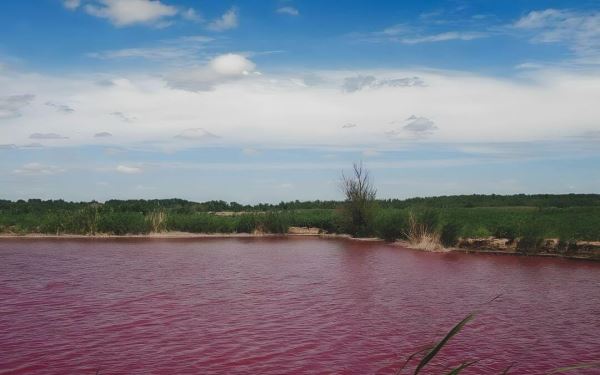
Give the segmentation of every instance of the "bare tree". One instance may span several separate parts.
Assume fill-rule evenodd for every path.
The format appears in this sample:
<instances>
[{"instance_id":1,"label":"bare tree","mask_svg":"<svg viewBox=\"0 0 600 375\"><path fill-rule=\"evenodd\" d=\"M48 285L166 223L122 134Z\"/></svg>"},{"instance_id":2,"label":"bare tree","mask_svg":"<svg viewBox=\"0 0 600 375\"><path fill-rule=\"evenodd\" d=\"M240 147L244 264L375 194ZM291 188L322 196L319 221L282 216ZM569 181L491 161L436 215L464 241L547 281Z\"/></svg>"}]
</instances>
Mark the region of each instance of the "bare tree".
<instances>
[{"instance_id":1,"label":"bare tree","mask_svg":"<svg viewBox=\"0 0 600 375\"><path fill-rule=\"evenodd\" d=\"M376 192L369 173L361 163L354 163L352 173L349 177L342 172L341 183L341 188L346 198L346 204L345 208L348 216L348 229L351 235L368 235L370 230L374 213L374 207Z\"/></svg>"}]
</instances>

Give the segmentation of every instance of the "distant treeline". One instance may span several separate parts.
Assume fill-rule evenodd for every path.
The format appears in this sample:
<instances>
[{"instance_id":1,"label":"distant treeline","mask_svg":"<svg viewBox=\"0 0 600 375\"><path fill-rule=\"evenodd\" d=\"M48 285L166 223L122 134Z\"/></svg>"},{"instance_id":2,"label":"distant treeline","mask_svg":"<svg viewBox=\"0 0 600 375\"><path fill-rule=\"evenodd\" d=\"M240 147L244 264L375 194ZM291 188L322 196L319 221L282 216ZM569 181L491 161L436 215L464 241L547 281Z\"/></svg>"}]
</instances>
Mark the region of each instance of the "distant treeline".
<instances>
[{"instance_id":1,"label":"distant treeline","mask_svg":"<svg viewBox=\"0 0 600 375\"><path fill-rule=\"evenodd\" d=\"M544 238L559 238L565 241L582 240L600 240L600 194L571 195L470 195L398 200L377 200L371 216L363 228L352 227L351 218L342 208L345 202L333 201L284 202L277 204L242 205L234 202L214 201L199 203L178 199L144 200L111 200L103 203L93 202L68 202L61 200L40 200L36 199L15 201L0 200L0 232L21 234L32 233L59 234L143 234L152 232L175 231L198 233L251 233L255 232L286 233L290 226L316 227L330 233L346 233L358 236L375 236L389 240L404 238L417 226L438 234L445 245L450 246L460 237L478 237L527 238L533 244ZM229 215L213 214L224 211L236 212Z\"/></svg>"},{"instance_id":2,"label":"distant treeline","mask_svg":"<svg viewBox=\"0 0 600 375\"><path fill-rule=\"evenodd\" d=\"M0 200L0 214L7 213L29 213L68 210L76 210L91 206L99 206L114 212L136 212L145 213L162 210L174 213L215 212L231 211L236 212L246 212L315 209L332 209L339 208L344 202L331 200L297 201L281 202L276 204L262 203L251 205L216 200L199 203L180 199L124 200L109 200L103 203L93 202L70 202L62 200L50 200L31 199L15 201ZM510 195L493 195L463 195L402 199L377 199L376 204L381 208L394 208L398 209L413 208L464 208L487 207L536 207L540 208L595 207L600 206L600 194L544 194L528 195L524 194Z\"/></svg>"}]
</instances>

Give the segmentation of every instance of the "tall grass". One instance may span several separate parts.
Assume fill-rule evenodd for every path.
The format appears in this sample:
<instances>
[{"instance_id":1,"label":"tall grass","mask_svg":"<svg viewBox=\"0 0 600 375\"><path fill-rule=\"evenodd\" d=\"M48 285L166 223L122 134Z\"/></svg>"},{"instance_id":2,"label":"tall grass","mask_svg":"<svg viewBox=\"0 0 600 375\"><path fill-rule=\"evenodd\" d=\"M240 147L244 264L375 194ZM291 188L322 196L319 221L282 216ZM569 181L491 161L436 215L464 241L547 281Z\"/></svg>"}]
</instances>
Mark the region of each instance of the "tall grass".
<instances>
[{"instance_id":1,"label":"tall grass","mask_svg":"<svg viewBox=\"0 0 600 375\"><path fill-rule=\"evenodd\" d=\"M438 230L439 222L439 217L435 211L428 210L418 214L410 212L409 217L409 226L406 236L409 242L416 248L431 251L436 251L442 249L440 238L440 234Z\"/></svg>"}]
</instances>

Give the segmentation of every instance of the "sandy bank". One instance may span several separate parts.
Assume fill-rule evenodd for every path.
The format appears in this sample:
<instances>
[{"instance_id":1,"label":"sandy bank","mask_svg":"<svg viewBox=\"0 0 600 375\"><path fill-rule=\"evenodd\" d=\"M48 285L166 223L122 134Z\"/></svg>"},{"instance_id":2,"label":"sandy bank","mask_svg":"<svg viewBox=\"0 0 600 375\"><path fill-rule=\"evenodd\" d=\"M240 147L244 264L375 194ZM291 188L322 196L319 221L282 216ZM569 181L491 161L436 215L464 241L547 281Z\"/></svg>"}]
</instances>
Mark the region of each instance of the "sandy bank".
<instances>
[{"instance_id":1,"label":"sandy bank","mask_svg":"<svg viewBox=\"0 0 600 375\"><path fill-rule=\"evenodd\" d=\"M279 237L304 237L302 236L329 238L341 238L356 241L369 241L384 242L378 238L358 238L345 234L336 234L324 233L317 228L290 227L289 232L285 234L257 233L205 233L169 232L142 234L115 235L105 234L86 235L66 234L48 234L30 233L26 234L6 233L0 233L0 239L191 239L214 238L256 238ZM525 254L518 252L515 245L508 243L506 239L489 238L482 239L461 239L457 247L440 249L432 252L451 253L449 252L507 255L523 255L566 258L600 260L600 242L579 241L575 244L576 248L570 253L559 252L557 248L558 240L547 240L541 251L534 254ZM393 243L396 247L416 250L427 251L406 241L400 240Z\"/></svg>"}]
</instances>

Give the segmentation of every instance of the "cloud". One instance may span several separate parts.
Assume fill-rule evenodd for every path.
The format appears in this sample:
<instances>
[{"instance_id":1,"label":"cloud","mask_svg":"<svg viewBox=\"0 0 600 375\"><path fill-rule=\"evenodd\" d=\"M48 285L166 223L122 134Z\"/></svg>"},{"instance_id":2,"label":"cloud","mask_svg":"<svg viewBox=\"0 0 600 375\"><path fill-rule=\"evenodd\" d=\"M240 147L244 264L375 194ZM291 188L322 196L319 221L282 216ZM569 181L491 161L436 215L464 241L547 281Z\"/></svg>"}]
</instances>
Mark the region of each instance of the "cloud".
<instances>
[{"instance_id":1,"label":"cloud","mask_svg":"<svg viewBox=\"0 0 600 375\"><path fill-rule=\"evenodd\" d=\"M63 0L63 6L68 9L71 10L76 10L81 5L81 1L79 0Z\"/></svg>"},{"instance_id":2,"label":"cloud","mask_svg":"<svg viewBox=\"0 0 600 375\"><path fill-rule=\"evenodd\" d=\"M238 12L237 8L233 7L227 11L220 17L212 22L207 26L209 30L219 32L228 30L236 28L238 25Z\"/></svg>"},{"instance_id":3,"label":"cloud","mask_svg":"<svg viewBox=\"0 0 600 375\"><path fill-rule=\"evenodd\" d=\"M179 11L175 7L166 5L157 0L96 0L95 2L85 5L84 8L85 12L93 16L107 19L117 27L122 27L140 24L147 24L161 27L168 25L168 21L164 20L176 15Z\"/></svg>"},{"instance_id":4,"label":"cloud","mask_svg":"<svg viewBox=\"0 0 600 375\"><path fill-rule=\"evenodd\" d=\"M10 150L17 149L17 146L14 144L0 144L0 150Z\"/></svg>"},{"instance_id":5,"label":"cloud","mask_svg":"<svg viewBox=\"0 0 600 375\"><path fill-rule=\"evenodd\" d=\"M204 91L213 89L218 84L237 80L258 73L255 71L256 65L250 60L243 55L230 53L228 54L220 55L214 58L205 65L186 68L173 73L167 76L167 81L172 87L195 91Z\"/></svg>"},{"instance_id":6,"label":"cloud","mask_svg":"<svg viewBox=\"0 0 600 375\"><path fill-rule=\"evenodd\" d=\"M549 9L532 11L515 22L511 27L522 32L527 31L531 32L531 42L536 43L562 43L581 58L596 63L600 63L600 12L596 11L586 12L581 12L569 10Z\"/></svg>"},{"instance_id":7,"label":"cloud","mask_svg":"<svg viewBox=\"0 0 600 375\"><path fill-rule=\"evenodd\" d=\"M190 8L185 11L181 13L182 18L189 21L196 22L203 22L203 18L194 8Z\"/></svg>"},{"instance_id":8,"label":"cloud","mask_svg":"<svg viewBox=\"0 0 600 375\"><path fill-rule=\"evenodd\" d=\"M24 165L20 168L13 170L13 173L18 175L35 176L52 175L64 172L65 170L61 168L55 166L42 164L35 162L31 162L33 163L28 163Z\"/></svg>"},{"instance_id":9,"label":"cloud","mask_svg":"<svg viewBox=\"0 0 600 375\"><path fill-rule=\"evenodd\" d=\"M95 133L94 136L96 138L103 138L112 137L112 134L108 132L98 132L100 133Z\"/></svg>"},{"instance_id":10,"label":"cloud","mask_svg":"<svg viewBox=\"0 0 600 375\"><path fill-rule=\"evenodd\" d=\"M131 123L132 122L136 121L136 118L128 115L122 112L118 111L110 113L110 115L115 117L125 122Z\"/></svg>"},{"instance_id":11,"label":"cloud","mask_svg":"<svg viewBox=\"0 0 600 375\"><path fill-rule=\"evenodd\" d=\"M116 172L124 174L138 174L143 172L142 168L134 166L120 165L118 165L115 169Z\"/></svg>"},{"instance_id":12,"label":"cloud","mask_svg":"<svg viewBox=\"0 0 600 375\"><path fill-rule=\"evenodd\" d=\"M433 21L428 17L421 17L419 23L409 24L396 24L388 27L382 30L368 33L356 33L350 34L354 39L365 42L373 42L377 43L386 42L397 43L411 45L426 43L433 43L451 41L469 41L477 39L489 37L492 33L486 30L482 31L476 30L464 30L468 28L480 27L471 23L461 23L460 30L448 30L440 32L431 32L431 24L445 25L449 22L441 20Z\"/></svg>"},{"instance_id":13,"label":"cloud","mask_svg":"<svg viewBox=\"0 0 600 375\"><path fill-rule=\"evenodd\" d=\"M25 94L21 95L15 95L0 97L0 119L6 119L13 118L21 116L21 109L31 104L35 97L35 95L29 94Z\"/></svg>"},{"instance_id":14,"label":"cloud","mask_svg":"<svg viewBox=\"0 0 600 375\"><path fill-rule=\"evenodd\" d=\"M215 39L200 35L194 35L168 40L159 41L157 46L147 47L124 48L122 49L101 51L88 53L86 56L93 58L106 60L111 59L142 59L162 61L163 60L179 60L184 59L188 61L192 61L197 59L199 53L206 49L208 43L212 42Z\"/></svg>"},{"instance_id":15,"label":"cloud","mask_svg":"<svg viewBox=\"0 0 600 375\"><path fill-rule=\"evenodd\" d=\"M244 56L237 54L226 54L215 57L210 63L210 67L217 73L223 76L232 76L247 75L255 69L255 64Z\"/></svg>"},{"instance_id":16,"label":"cloud","mask_svg":"<svg viewBox=\"0 0 600 375\"><path fill-rule=\"evenodd\" d=\"M300 15L299 10L291 6L283 6L285 7L281 7L276 10L277 13L282 14L293 16L298 16Z\"/></svg>"},{"instance_id":17,"label":"cloud","mask_svg":"<svg viewBox=\"0 0 600 375\"><path fill-rule=\"evenodd\" d=\"M62 136L60 134L52 133L33 133L28 137L31 139L50 140L64 139L68 139L68 137Z\"/></svg>"},{"instance_id":18,"label":"cloud","mask_svg":"<svg viewBox=\"0 0 600 375\"><path fill-rule=\"evenodd\" d=\"M182 131L182 132L175 136L175 138L185 140L208 140L220 138L218 136L209 132L202 128L190 128Z\"/></svg>"},{"instance_id":19,"label":"cloud","mask_svg":"<svg viewBox=\"0 0 600 375\"><path fill-rule=\"evenodd\" d=\"M140 71L98 76L15 72L2 78L0 98L21 87L42 98L52 98L58 103L68 103L70 98L77 98L77 111L67 116L43 106L31 105L23 116L1 121L1 143L20 145L30 142L62 144L69 147L103 144L120 149L142 148L157 150L194 148L201 142L181 140L187 138L207 139L202 131L181 132L185 129L203 129L221 137L207 141L239 150L250 145L258 149L312 146L383 150L383 146L394 147L389 139L422 139L443 143L466 142L559 140L584 141L576 136L597 129L600 107L596 103L600 93L600 72L589 70L539 69L520 71L517 77L497 77L465 72L422 69L315 70L311 72L323 79L311 85L302 87L291 83L290 79L299 76L298 72L265 73L261 76L245 75L242 69L214 69L208 62L201 80L187 74L181 78L187 84L193 83L193 90L174 87L170 74L151 74ZM418 77L427 84L413 89L371 88L373 81L363 89L352 94L339 90L350 76L376 77L375 82L404 77ZM418 132L419 121L404 129L413 120L404 121L413 114L430 119L437 128ZM69 141L28 139L31 133L69 135ZM134 115L139 119L128 124L119 115L108 115L117 111L129 118ZM111 138L92 138L99 131L119 135ZM114 82L111 86L98 86L100 77ZM353 128L341 128L346 123L359 124ZM212 89L199 92L199 86Z\"/></svg>"},{"instance_id":20,"label":"cloud","mask_svg":"<svg viewBox=\"0 0 600 375\"><path fill-rule=\"evenodd\" d=\"M360 91L365 88L395 87L415 87L424 86L424 81L419 77L408 77L392 79L382 79L380 80L371 75L366 76L358 75L357 76L345 78L342 87L343 91L350 92Z\"/></svg>"},{"instance_id":21,"label":"cloud","mask_svg":"<svg viewBox=\"0 0 600 375\"><path fill-rule=\"evenodd\" d=\"M433 121L425 117L419 117L412 115L404 121L405 125L399 130L396 129L385 132L390 138L411 139L422 139L427 137L433 134L438 128Z\"/></svg>"},{"instance_id":22,"label":"cloud","mask_svg":"<svg viewBox=\"0 0 600 375\"><path fill-rule=\"evenodd\" d=\"M41 148L45 147L40 143L34 142L26 144L25 144L19 147L24 148Z\"/></svg>"},{"instance_id":23,"label":"cloud","mask_svg":"<svg viewBox=\"0 0 600 375\"><path fill-rule=\"evenodd\" d=\"M406 44L410 44L429 43L449 41L455 40L464 41L468 41L487 37L490 34L483 32L470 32L450 31L441 33L428 35L409 37L401 38L397 40L401 43Z\"/></svg>"},{"instance_id":24,"label":"cloud","mask_svg":"<svg viewBox=\"0 0 600 375\"><path fill-rule=\"evenodd\" d=\"M73 112L76 111L72 108L68 106L63 104L59 104L51 102L46 102L45 105L55 108L57 111L68 114Z\"/></svg>"},{"instance_id":25,"label":"cloud","mask_svg":"<svg viewBox=\"0 0 600 375\"><path fill-rule=\"evenodd\" d=\"M347 123L342 126L343 129L348 129L357 127L357 124L353 123Z\"/></svg>"}]
</instances>

